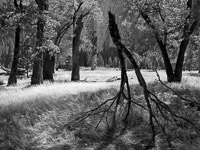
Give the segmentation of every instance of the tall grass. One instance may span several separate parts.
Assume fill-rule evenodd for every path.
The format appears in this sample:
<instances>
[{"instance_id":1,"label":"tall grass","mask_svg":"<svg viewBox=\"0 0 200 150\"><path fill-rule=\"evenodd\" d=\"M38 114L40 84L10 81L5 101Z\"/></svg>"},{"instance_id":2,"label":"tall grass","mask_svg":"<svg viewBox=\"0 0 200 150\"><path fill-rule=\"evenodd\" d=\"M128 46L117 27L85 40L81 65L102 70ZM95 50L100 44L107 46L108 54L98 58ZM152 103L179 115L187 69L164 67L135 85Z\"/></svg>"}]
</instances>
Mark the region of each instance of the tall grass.
<instances>
[{"instance_id":1,"label":"tall grass","mask_svg":"<svg viewBox=\"0 0 200 150\"><path fill-rule=\"evenodd\" d=\"M18 103L29 101L39 100L46 101L51 100L55 101L61 97L73 94L77 94L83 92L94 92L99 90L106 89L113 87L114 86L110 83L102 83L104 82L98 83L78 83L74 82L72 83L54 83L56 84L47 83L42 85L29 87L30 88L16 89L12 89L0 91L1 96L0 97L0 106L13 105L17 104Z\"/></svg>"},{"instance_id":2,"label":"tall grass","mask_svg":"<svg viewBox=\"0 0 200 150\"><path fill-rule=\"evenodd\" d=\"M80 124L73 128L68 128L67 124L77 116L90 109L96 107L105 100L116 95L117 91L116 86L117 84L100 82L94 83L81 82L77 83L58 83L46 83L42 85L25 88L16 88L10 87L0 91L0 149L5 150L11 148L18 150L58 150L65 149L69 150L80 149L94 149L102 142L104 130L106 130L106 123L104 119L97 130L94 129L100 118L98 115L88 118ZM116 138L106 149L120 149L124 150L129 149L142 149L145 141L149 138L150 132L148 124L148 113L140 108L133 105L129 119L129 126L126 132L121 136ZM199 113L193 108L185 110L182 102L173 92L157 82L149 83L148 85L149 90L155 93L161 100L167 104L173 104L172 107L177 109L180 113L188 114L192 118L198 119ZM199 149L200 139L190 128L175 128L174 125L170 125L168 131L171 137L180 136L173 141L176 148L179 149L186 149L195 150ZM185 83L191 83L190 79L184 78L184 83L178 84L173 83L168 85L184 96L196 98L200 97L199 91L196 87L198 82L197 80L188 88ZM141 87L136 85L131 86L132 96L136 102L145 105ZM157 137L157 145L155 150L163 149L167 149L166 142L161 133ZM155 72L151 72L147 75L147 71L143 71L144 76L149 77L148 81L152 81L156 79ZM135 77L130 71L129 73L130 83L138 83ZM87 76L91 80L95 80L95 73L90 76L86 73L83 78ZM108 72L106 70L101 77L105 79L110 78L108 77L104 78ZM165 80L165 75L161 77ZM56 78L61 80L61 76ZM114 74L109 75L114 77ZM192 136L193 140L190 139Z\"/></svg>"},{"instance_id":3,"label":"tall grass","mask_svg":"<svg viewBox=\"0 0 200 150\"><path fill-rule=\"evenodd\" d=\"M73 116L87 110L100 104L103 100L112 95L112 97L117 90L111 89L107 92L109 90L101 90L110 87L110 85L96 84L89 84L78 83L68 86L65 84L56 84L56 86L49 85L33 87L21 90L3 91L1 104L0 109L0 149L5 149L9 148L18 149L42 149L40 150L48 149L54 147L53 149L58 149L59 145L66 146L70 146L74 145L77 141L75 139L74 133L66 129L65 126ZM12 99L8 93L16 94ZM4 100L4 98L8 98L8 101ZM77 91L77 86L79 88Z\"/></svg>"}]
</instances>

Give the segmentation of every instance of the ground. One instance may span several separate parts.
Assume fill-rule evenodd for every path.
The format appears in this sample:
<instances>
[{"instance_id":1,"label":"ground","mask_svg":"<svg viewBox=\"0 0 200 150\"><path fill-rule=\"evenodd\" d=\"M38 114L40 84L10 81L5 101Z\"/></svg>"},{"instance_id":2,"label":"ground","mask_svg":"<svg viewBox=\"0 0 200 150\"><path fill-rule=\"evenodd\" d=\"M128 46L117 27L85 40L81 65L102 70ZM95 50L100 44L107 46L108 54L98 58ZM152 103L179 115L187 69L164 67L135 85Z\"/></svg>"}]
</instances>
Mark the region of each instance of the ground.
<instances>
[{"instance_id":1,"label":"ground","mask_svg":"<svg viewBox=\"0 0 200 150\"><path fill-rule=\"evenodd\" d=\"M19 149L54 150L80 150L92 150L96 147L106 146L105 150L141 149L142 144L149 135L150 130L147 125L146 121L148 117L143 109L134 107L130 127L121 137L118 137L106 145L103 141L103 132L105 129L105 123L101 124L98 130L94 130L95 124L99 121L98 117L86 120L75 129L68 130L65 126L69 123L71 119L85 111L93 108L97 106L105 100L116 95L118 89L120 84L120 70L112 68L108 69L102 68L92 71L88 68L81 68L81 82L70 82L71 72L60 70L54 74L55 83L46 82L42 85L29 87L30 83L30 78L25 78L18 79L18 85L13 87L6 87L8 76L0 75L0 80L4 83L1 87L0 94L0 149L6 149L9 147L14 147ZM141 70L145 80L149 83L149 87L151 91L156 93L165 103L174 102L172 107L178 108L185 113L185 108L176 104L179 100L174 93L153 81L157 80L156 72L148 70ZM183 82L178 84L179 83L167 84L171 87L180 88L183 96L191 94L190 90L196 92L197 98L200 93L190 89L198 89L200 80L198 76L189 76L192 75L197 74L197 70L192 72L183 72ZM176 134L182 137L174 142L176 147L188 149L193 150L197 150L199 147L195 144L193 149L191 148L191 143L187 144L188 139L184 135L191 133L196 142L200 139L196 137L196 133L188 129L177 130ZM142 92L133 70L129 70L128 73L129 79L135 100L142 103L143 99ZM160 134L158 137L157 147L164 150L165 142ZM191 113L188 113L188 107L186 111L186 115L191 115L190 118L198 118L199 114L194 112L194 108L191 108ZM164 70L159 70L158 72L162 80L166 82L166 75ZM174 126L170 124L169 134L171 134L170 130L174 130Z\"/></svg>"}]
</instances>

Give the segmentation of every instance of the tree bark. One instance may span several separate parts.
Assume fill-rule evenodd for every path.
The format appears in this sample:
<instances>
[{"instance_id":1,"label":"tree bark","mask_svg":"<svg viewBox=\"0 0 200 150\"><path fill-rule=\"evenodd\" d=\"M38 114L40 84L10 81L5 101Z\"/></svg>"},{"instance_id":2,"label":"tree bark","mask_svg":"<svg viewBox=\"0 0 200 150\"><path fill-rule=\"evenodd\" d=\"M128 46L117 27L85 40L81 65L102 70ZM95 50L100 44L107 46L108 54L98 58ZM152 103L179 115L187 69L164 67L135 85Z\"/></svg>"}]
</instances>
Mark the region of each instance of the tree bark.
<instances>
[{"instance_id":1,"label":"tree bark","mask_svg":"<svg viewBox=\"0 0 200 150\"><path fill-rule=\"evenodd\" d=\"M15 32L15 43L14 52L14 56L11 70L10 75L8 80L8 84L7 84L8 86L17 84L17 79L16 75L17 77L17 72L19 60L20 46L20 33L21 29L20 25L18 25Z\"/></svg>"},{"instance_id":2,"label":"tree bark","mask_svg":"<svg viewBox=\"0 0 200 150\"><path fill-rule=\"evenodd\" d=\"M79 22L81 23L77 23L77 26L74 33L75 37L74 35L73 40L72 56L72 75L71 80L74 81L80 80L80 74L79 69L80 71L79 60L79 51L80 41L81 43L80 38L81 32L83 28L83 22Z\"/></svg>"},{"instance_id":3,"label":"tree bark","mask_svg":"<svg viewBox=\"0 0 200 150\"><path fill-rule=\"evenodd\" d=\"M36 39L37 37L36 46L36 56L34 57L33 72L31 79L31 85L40 84L44 83L43 82L43 52L42 48L44 35L44 29L45 23L43 19L42 18L38 18L37 27L37 32ZM48 4L47 0L36 0L36 2L38 5L40 11L41 16L44 10L48 10Z\"/></svg>"},{"instance_id":4,"label":"tree bark","mask_svg":"<svg viewBox=\"0 0 200 150\"><path fill-rule=\"evenodd\" d=\"M200 48L198 51L198 68L200 74Z\"/></svg>"},{"instance_id":5,"label":"tree bark","mask_svg":"<svg viewBox=\"0 0 200 150\"><path fill-rule=\"evenodd\" d=\"M32 78L31 79L31 83L32 85L37 84L42 84L43 82L43 49L42 51L41 47L43 43L43 37L44 27L44 23L42 19L40 18L38 18L37 29L37 34L36 51L36 55L34 59L33 70Z\"/></svg>"},{"instance_id":6,"label":"tree bark","mask_svg":"<svg viewBox=\"0 0 200 150\"><path fill-rule=\"evenodd\" d=\"M181 82L182 78L182 73L184 60L184 56L189 42L189 38L188 38L186 39L185 39L181 42L180 49L177 60L175 69L173 77L173 80L171 81L177 82Z\"/></svg>"},{"instance_id":7,"label":"tree bark","mask_svg":"<svg viewBox=\"0 0 200 150\"><path fill-rule=\"evenodd\" d=\"M155 36L158 44L160 48L161 53L163 58L166 72L167 76L167 81L170 82L173 80L173 70L168 54L167 49L165 44L163 44L162 40L160 40L158 36Z\"/></svg>"},{"instance_id":8,"label":"tree bark","mask_svg":"<svg viewBox=\"0 0 200 150\"><path fill-rule=\"evenodd\" d=\"M48 80L52 82L53 82L54 65L55 59L54 54L53 56L49 54L49 51L45 51L43 54L43 62L44 60L43 65L43 78L44 80Z\"/></svg>"},{"instance_id":9,"label":"tree bark","mask_svg":"<svg viewBox=\"0 0 200 150\"><path fill-rule=\"evenodd\" d=\"M82 14L77 20L76 23L76 27L75 27L73 40L72 47L72 70L71 81L76 81L80 80L80 73L79 58L79 47L81 43L81 42L80 38L83 27L83 23L82 21L84 17L83 16Z\"/></svg>"}]
</instances>

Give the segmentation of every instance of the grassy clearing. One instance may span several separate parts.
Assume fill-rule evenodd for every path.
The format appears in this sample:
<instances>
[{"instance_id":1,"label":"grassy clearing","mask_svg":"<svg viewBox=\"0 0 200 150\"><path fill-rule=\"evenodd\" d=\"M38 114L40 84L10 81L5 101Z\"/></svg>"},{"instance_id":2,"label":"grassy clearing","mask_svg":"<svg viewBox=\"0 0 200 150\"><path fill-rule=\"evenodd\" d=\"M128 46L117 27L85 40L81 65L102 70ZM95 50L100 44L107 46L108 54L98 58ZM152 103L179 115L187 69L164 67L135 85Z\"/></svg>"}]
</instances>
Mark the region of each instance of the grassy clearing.
<instances>
[{"instance_id":1,"label":"grassy clearing","mask_svg":"<svg viewBox=\"0 0 200 150\"><path fill-rule=\"evenodd\" d=\"M68 82L70 78L70 72L65 72L65 74L61 71L55 74L55 83L46 83L43 85L26 88L22 88L27 85L29 78L16 87L7 87L0 91L0 149L5 150L9 148L24 150L26 149L33 150L60 150L64 149L71 150L91 150L99 148L105 142L104 135L107 128L105 119L103 120L98 129L94 130L100 118L99 114L95 116L87 119L73 128L68 128L67 124L72 120L86 111L97 106L105 100L114 96L117 92L119 81L111 83L103 82L114 76L120 77L120 70L108 70L102 69L95 71L91 71L87 69L83 69L81 73L81 80L83 80L87 77L87 82L74 83ZM131 114L129 118L129 128L121 136L117 136L103 149L108 150L126 150L130 149L141 150L144 144L148 139L150 134L150 130L147 122L148 116L146 112L137 106L133 106ZM200 141L199 134L182 121L178 120L179 127L176 127L174 123L166 124L169 136L171 136L175 149L196 150L200 149ZM191 119L196 119L196 123L199 124L200 113L194 107L185 107L184 103L172 92L157 82L151 82L148 86L151 91L155 93L163 101L167 103L179 113L182 114ZM187 73L184 73L184 82L180 84L169 84L169 86L173 88L184 97L199 99L200 95L198 77L190 78ZM132 71L128 71L129 76L130 82L135 84L131 86L131 88L134 100L144 105L142 91L140 87L136 85L137 81ZM156 137L157 141L155 150L163 149L163 150L167 149L166 141L163 134L161 133ZM153 81L157 78L155 72L150 72L144 69L142 72L147 82ZM163 71L159 71L161 77L164 81L166 77ZM88 81L96 81L94 83Z\"/></svg>"},{"instance_id":2,"label":"grassy clearing","mask_svg":"<svg viewBox=\"0 0 200 150\"><path fill-rule=\"evenodd\" d=\"M37 150L60 150L64 149L71 150L81 150L96 149L104 144L104 134L107 128L105 119L102 122L96 131L95 128L100 118L99 115L94 116L87 119L72 128L68 128L68 123L75 118L84 112L97 106L105 100L114 96L118 91L114 88L103 90L92 92L85 92L77 94L59 96L59 97L51 99L47 97L39 97L35 100L23 101L14 105L1 106L0 111L0 144L0 149L12 148L26 150L24 149ZM148 124L148 116L146 112L133 104L131 116L129 118L129 126L125 132L120 136L116 136L105 149L108 150L121 150L136 149L141 150L145 142L149 140L150 130ZM173 124L166 124L168 127L168 133L172 138L176 149L196 150L200 148L200 139L198 134L186 124L182 121L179 120L179 127L177 127ZM200 113L193 108L189 108L185 109L182 104L181 100L168 89L157 83L153 83L148 85L150 89L158 95L162 101L167 103L170 101L171 106L178 110L177 113L182 113L193 119L200 117ZM143 97L141 87L137 86L131 86L131 90L133 91L133 96L136 101L144 105ZM163 149L164 150L168 148L163 134L161 132L157 137L157 146L155 150ZM193 91L177 88L176 91L183 95L195 98L200 96L199 94L199 90Z\"/></svg>"}]
</instances>

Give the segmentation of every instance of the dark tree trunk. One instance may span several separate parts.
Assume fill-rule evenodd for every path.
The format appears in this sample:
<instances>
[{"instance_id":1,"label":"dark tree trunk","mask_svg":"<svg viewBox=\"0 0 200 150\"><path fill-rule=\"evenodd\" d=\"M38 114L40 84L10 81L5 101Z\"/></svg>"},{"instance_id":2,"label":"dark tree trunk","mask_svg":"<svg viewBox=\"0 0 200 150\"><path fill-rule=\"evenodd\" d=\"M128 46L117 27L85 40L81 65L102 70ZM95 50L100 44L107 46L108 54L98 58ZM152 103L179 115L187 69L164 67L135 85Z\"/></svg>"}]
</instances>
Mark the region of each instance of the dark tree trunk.
<instances>
[{"instance_id":1,"label":"dark tree trunk","mask_svg":"<svg viewBox=\"0 0 200 150\"><path fill-rule=\"evenodd\" d=\"M32 79L31 77L31 82L32 86L34 84L42 84L43 82L43 50L41 50L41 47L43 43L43 37L44 27L44 23L42 19L38 18L37 29L37 38L36 49L36 53L37 53L34 59L33 70Z\"/></svg>"},{"instance_id":2,"label":"dark tree trunk","mask_svg":"<svg viewBox=\"0 0 200 150\"><path fill-rule=\"evenodd\" d=\"M55 73L55 66L56 58L55 53L51 58L52 71L52 73Z\"/></svg>"},{"instance_id":3,"label":"dark tree trunk","mask_svg":"<svg viewBox=\"0 0 200 150\"><path fill-rule=\"evenodd\" d=\"M79 58L79 47L81 42L80 37L83 27L83 21L82 23L83 17L83 15L82 15L77 19L76 26L74 32L73 42L72 47L72 72L71 79L72 81L76 81L80 80L80 73Z\"/></svg>"},{"instance_id":4,"label":"dark tree trunk","mask_svg":"<svg viewBox=\"0 0 200 150\"><path fill-rule=\"evenodd\" d=\"M198 68L200 74L200 48L198 51Z\"/></svg>"},{"instance_id":5,"label":"dark tree trunk","mask_svg":"<svg viewBox=\"0 0 200 150\"><path fill-rule=\"evenodd\" d=\"M43 82L43 62L42 57L43 59L43 54L42 52L38 52L40 51L38 50L37 49L38 53L35 57L34 60L33 69L33 73L31 79L31 85L40 84L44 83Z\"/></svg>"},{"instance_id":6,"label":"dark tree trunk","mask_svg":"<svg viewBox=\"0 0 200 150\"><path fill-rule=\"evenodd\" d=\"M21 28L20 25L18 25L15 32L15 43L14 52L14 56L12 66L10 75L8 81L8 86L17 84L17 79L16 75L17 77L17 72L19 60L20 46L20 32Z\"/></svg>"},{"instance_id":7,"label":"dark tree trunk","mask_svg":"<svg viewBox=\"0 0 200 150\"><path fill-rule=\"evenodd\" d=\"M43 53L43 62L44 60L43 65L43 78L44 80L48 80L52 82L53 82L53 75L54 67L55 57L50 55L48 51L47 51Z\"/></svg>"},{"instance_id":8,"label":"dark tree trunk","mask_svg":"<svg viewBox=\"0 0 200 150\"><path fill-rule=\"evenodd\" d=\"M160 48L164 62L166 72L167 76L167 81L170 82L173 80L173 69L170 61L166 47L166 45L162 43L162 41L158 38L160 37L156 37L156 39Z\"/></svg>"},{"instance_id":9,"label":"dark tree trunk","mask_svg":"<svg viewBox=\"0 0 200 150\"><path fill-rule=\"evenodd\" d=\"M181 42L180 49L177 60L175 69L172 82L181 82L182 78L182 73L184 60L184 56L189 42L189 38L185 39Z\"/></svg>"},{"instance_id":10,"label":"dark tree trunk","mask_svg":"<svg viewBox=\"0 0 200 150\"><path fill-rule=\"evenodd\" d=\"M33 72L31 80L31 85L38 84L42 84L43 82L43 50L41 48L43 44L44 30L45 23L43 19L42 18L38 18L37 27L37 32L36 39L37 37L36 46L36 56L34 57ZM41 11L41 16L44 10L48 10L48 4L47 0L36 0L36 2L38 5L39 10Z\"/></svg>"},{"instance_id":11,"label":"dark tree trunk","mask_svg":"<svg viewBox=\"0 0 200 150\"><path fill-rule=\"evenodd\" d=\"M43 54L43 80L48 80L52 82L53 82L53 73L55 72L54 68L55 70L55 55L53 54L54 55L49 54L49 51L44 51Z\"/></svg>"}]
</instances>

